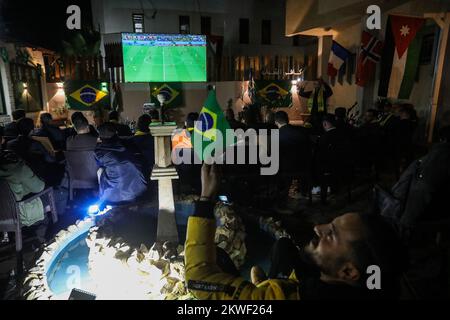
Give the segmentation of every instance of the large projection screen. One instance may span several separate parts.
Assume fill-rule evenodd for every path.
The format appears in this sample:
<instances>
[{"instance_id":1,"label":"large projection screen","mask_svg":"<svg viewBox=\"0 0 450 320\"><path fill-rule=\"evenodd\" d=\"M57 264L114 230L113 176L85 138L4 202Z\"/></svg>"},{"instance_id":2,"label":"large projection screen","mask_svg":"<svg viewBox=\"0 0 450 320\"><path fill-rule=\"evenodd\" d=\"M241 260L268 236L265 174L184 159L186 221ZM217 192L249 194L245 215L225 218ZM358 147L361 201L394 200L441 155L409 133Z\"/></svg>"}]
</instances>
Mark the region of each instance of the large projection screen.
<instances>
[{"instance_id":1,"label":"large projection screen","mask_svg":"<svg viewBox=\"0 0 450 320\"><path fill-rule=\"evenodd\" d=\"M205 82L207 77L206 66L206 36L201 35L169 34L161 34L123 33L122 38L123 56L125 79L126 82Z\"/></svg>"}]
</instances>

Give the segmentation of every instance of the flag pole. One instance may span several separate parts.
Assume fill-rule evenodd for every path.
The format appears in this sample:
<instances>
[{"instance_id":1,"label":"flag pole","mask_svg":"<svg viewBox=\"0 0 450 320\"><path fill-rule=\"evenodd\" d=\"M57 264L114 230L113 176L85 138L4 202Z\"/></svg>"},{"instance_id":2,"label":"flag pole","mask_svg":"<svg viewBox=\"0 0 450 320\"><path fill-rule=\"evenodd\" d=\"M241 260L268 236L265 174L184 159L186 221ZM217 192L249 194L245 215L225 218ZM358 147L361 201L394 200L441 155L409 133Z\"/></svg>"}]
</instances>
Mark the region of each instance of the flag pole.
<instances>
[{"instance_id":1,"label":"flag pole","mask_svg":"<svg viewBox=\"0 0 450 320\"><path fill-rule=\"evenodd\" d=\"M446 13L443 25L443 28L441 27L440 39L439 44L439 52L438 56L436 60L435 70L433 82L433 92L431 100L431 110L429 126L428 131L428 142L430 145L433 141L433 135L436 122L438 105L441 88L443 74L443 70L445 61L445 54L447 49L450 29L450 13Z\"/></svg>"}]
</instances>

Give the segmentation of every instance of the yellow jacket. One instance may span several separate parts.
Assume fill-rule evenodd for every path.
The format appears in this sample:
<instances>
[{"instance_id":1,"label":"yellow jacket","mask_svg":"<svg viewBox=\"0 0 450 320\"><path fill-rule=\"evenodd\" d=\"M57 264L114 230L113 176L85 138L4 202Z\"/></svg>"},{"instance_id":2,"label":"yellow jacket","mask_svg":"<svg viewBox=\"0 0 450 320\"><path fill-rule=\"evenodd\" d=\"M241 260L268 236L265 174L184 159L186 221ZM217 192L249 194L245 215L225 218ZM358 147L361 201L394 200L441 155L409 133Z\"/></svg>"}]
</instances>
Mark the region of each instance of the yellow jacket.
<instances>
[{"instance_id":1,"label":"yellow jacket","mask_svg":"<svg viewBox=\"0 0 450 320\"><path fill-rule=\"evenodd\" d=\"M293 276L288 280L277 279L264 281L256 286L242 278L238 277L222 272L216 263L216 247L214 241L216 226L215 220L198 217L190 217L188 222L187 233L187 237L185 247L185 265L186 271L185 275L187 286L196 298L203 300L211 299L214 300L295 300L300 299L298 291L299 285L298 281Z\"/></svg>"}]
</instances>

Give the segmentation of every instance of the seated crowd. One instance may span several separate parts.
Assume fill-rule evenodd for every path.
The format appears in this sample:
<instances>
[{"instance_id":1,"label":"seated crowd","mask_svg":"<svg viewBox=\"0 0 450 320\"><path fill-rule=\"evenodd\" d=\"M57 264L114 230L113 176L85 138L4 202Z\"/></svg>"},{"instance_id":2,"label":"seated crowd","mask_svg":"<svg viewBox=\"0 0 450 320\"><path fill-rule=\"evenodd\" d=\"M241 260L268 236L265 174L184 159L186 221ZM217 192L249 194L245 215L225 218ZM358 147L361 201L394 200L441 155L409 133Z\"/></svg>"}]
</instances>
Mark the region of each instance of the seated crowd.
<instances>
[{"instance_id":1,"label":"seated crowd","mask_svg":"<svg viewBox=\"0 0 450 320\"><path fill-rule=\"evenodd\" d=\"M93 189L100 205L113 204L121 204L134 201L143 196L153 184L150 181L150 173L154 163L154 142L149 129L152 119L150 115L144 114L139 118L136 134L132 133L129 127L118 122L118 113L114 111L110 113L108 121L95 128L80 111L71 115L71 127L62 129L56 125L50 113L42 113L39 118L40 126L37 130L33 120L26 117L24 110L16 110L13 114L13 121L4 128L0 126L1 146L1 159L0 170L1 178L8 181L12 191L18 200L28 195L39 192L45 187L52 187L57 209L59 215L64 215L67 205L67 201L72 199L74 189ZM24 210L21 222L30 220L34 222L45 220L42 210ZM34 220L38 211L42 214L41 219ZM40 231L40 240L44 240Z\"/></svg>"},{"instance_id":2,"label":"seated crowd","mask_svg":"<svg viewBox=\"0 0 450 320\"><path fill-rule=\"evenodd\" d=\"M290 213L286 206L293 183L298 183L299 197L311 198L312 193L318 193L323 204L328 204L329 195L338 195L350 184L356 169L372 169L376 173L390 169L400 180L391 193L406 204L400 212L385 208L386 201L367 214L350 213L340 216L328 224L314 226L314 238L305 246L299 248L290 240L282 238L275 245L271 253L271 271L266 275L258 266L252 269L250 282L245 281L224 257L216 259L213 235L216 225L214 219L213 206L222 180L216 165L183 164L177 165L183 192L201 193L194 216L189 219L186 244L186 284L198 299L364 299L391 298L398 297L399 280L407 265L405 250L405 230L410 231L429 212L435 210L450 190L450 152L449 141L450 114L444 115L439 132L441 140L423 157L419 159L414 139L417 126L417 116L413 106L381 104L377 109L369 109L364 116L363 123L356 125L343 108L336 109L334 114L319 114L314 125L293 126L286 112L267 113L262 121L257 107L249 106L236 118L231 108L224 114L234 130L279 129L280 167L276 177L268 182L276 185L276 192L269 197L274 209L280 213ZM144 114L139 117L135 134L128 126L120 124L118 112L112 111L107 122L91 125L81 112L75 112L71 117L72 128L62 129L55 125L50 114L44 112L40 117L40 128L36 130L34 120L27 118L23 110L16 110L13 115L13 122L0 131L1 140L0 177L8 182L17 199L40 191L46 187L53 187L59 214L63 214L77 174L90 172L90 179L98 183L99 204L126 204L157 193L149 179L154 163L154 141L150 131L151 123L159 120L158 113ZM181 148L183 153L189 152L192 159L196 156L190 141L199 113L191 113L187 116L184 128L172 136L173 148ZM232 197L249 199L253 195L247 190L255 190L262 183L252 170L244 168L237 184L232 184ZM383 291L372 291L367 288L368 267L378 265L383 271ZM22 219L34 222L45 221L46 203L36 203L36 210L24 210ZM228 179L238 172L229 169L223 178Z\"/></svg>"}]
</instances>

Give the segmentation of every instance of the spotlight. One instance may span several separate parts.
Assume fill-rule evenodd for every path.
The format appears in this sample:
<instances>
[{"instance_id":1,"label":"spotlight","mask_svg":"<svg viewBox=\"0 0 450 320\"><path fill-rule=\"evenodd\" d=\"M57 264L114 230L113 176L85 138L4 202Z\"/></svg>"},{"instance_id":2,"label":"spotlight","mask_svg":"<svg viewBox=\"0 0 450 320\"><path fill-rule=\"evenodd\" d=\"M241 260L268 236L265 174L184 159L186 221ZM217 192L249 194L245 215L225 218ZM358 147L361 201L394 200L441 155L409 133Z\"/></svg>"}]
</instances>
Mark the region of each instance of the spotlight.
<instances>
[{"instance_id":1,"label":"spotlight","mask_svg":"<svg viewBox=\"0 0 450 320\"><path fill-rule=\"evenodd\" d=\"M113 209L113 207L109 205L105 206L103 210L101 210L100 206L96 204L94 205L89 206L88 211L88 215L92 217L101 216Z\"/></svg>"},{"instance_id":2,"label":"spotlight","mask_svg":"<svg viewBox=\"0 0 450 320\"><path fill-rule=\"evenodd\" d=\"M89 206L88 210L88 214L91 216L95 216L99 211L99 205L93 205Z\"/></svg>"},{"instance_id":3,"label":"spotlight","mask_svg":"<svg viewBox=\"0 0 450 320\"><path fill-rule=\"evenodd\" d=\"M28 89L28 86L26 82L24 82L23 85L23 89L26 90Z\"/></svg>"},{"instance_id":4,"label":"spotlight","mask_svg":"<svg viewBox=\"0 0 450 320\"><path fill-rule=\"evenodd\" d=\"M298 80L292 80L291 83L293 85L297 85Z\"/></svg>"}]
</instances>

